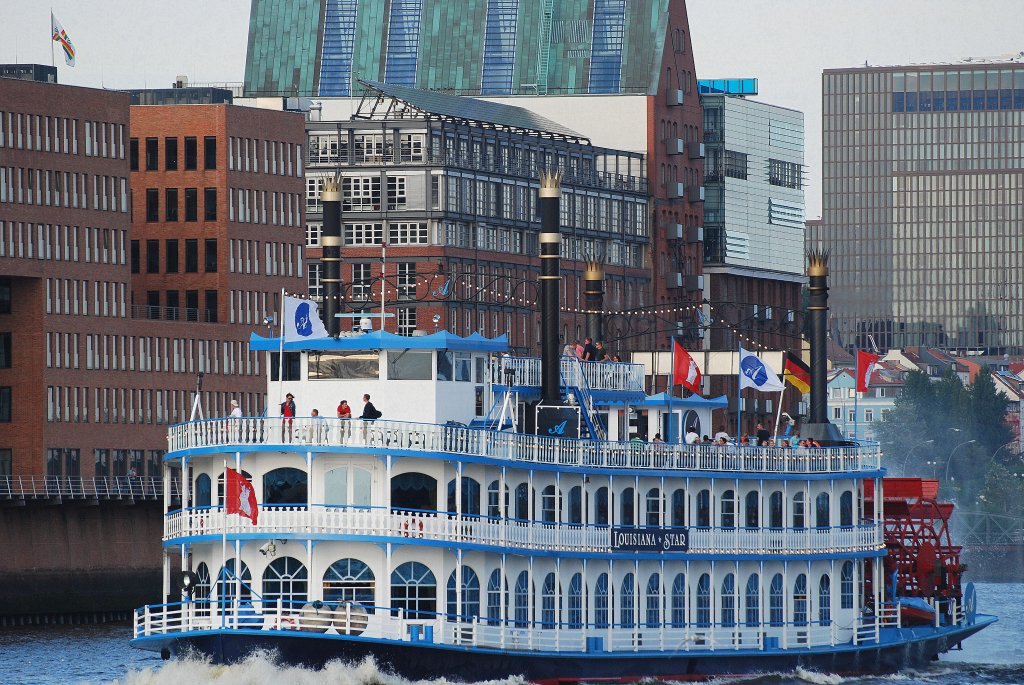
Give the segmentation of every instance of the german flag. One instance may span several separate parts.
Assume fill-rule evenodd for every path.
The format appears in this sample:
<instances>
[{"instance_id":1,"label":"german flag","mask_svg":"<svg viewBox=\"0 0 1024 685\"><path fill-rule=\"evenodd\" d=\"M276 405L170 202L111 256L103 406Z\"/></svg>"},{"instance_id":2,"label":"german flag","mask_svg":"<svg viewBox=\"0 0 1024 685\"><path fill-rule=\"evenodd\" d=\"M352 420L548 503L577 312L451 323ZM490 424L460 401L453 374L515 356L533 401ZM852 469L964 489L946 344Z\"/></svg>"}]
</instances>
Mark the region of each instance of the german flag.
<instances>
[{"instance_id":1,"label":"german flag","mask_svg":"<svg viewBox=\"0 0 1024 685\"><path fill-rule=\"evenodd\" d=\"M783 369L784 380L789 382L802 393L808 393L810 390L811 375L809 366L801 360L798 356L791 352L787 351Z\"/></svg>"}]
</instances>

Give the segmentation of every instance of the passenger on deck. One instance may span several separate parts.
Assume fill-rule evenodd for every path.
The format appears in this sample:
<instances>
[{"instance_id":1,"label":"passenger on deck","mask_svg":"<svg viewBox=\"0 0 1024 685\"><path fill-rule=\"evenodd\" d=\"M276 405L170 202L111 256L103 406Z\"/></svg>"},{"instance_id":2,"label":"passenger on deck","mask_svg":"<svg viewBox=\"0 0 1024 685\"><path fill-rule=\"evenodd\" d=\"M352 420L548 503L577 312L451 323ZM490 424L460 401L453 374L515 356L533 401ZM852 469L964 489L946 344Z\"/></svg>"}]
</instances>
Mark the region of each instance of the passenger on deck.
<instances>
[{"instance_id":1,"label":"passenger on deck","mask_svg":"<svg viewBox=\"0 0 1024 685\"><path fill-rule=\"evenodd\" d=\"M685 440L686 444L696 444L699 442L700 438L699 434L696 432L695 427L692 426L687 429L687 433L685 435Z\"/></svg>"},{"instance_id":2,"label":"passenger on deck","mask_svg":"<svg viewBox=\"0 0 1024 685\"><path fill-rule=\"evenodd\" d=\"M292 438L292 430L295 414L296 416L296 406L293 394L287 392L285 401L280 404L280 411L282 419L282 442L290 442Z\"/></svg>"},{"instance_id":3,"label":"passenger on deck","mask_svg":"<svg viewBox=\"0 0 1024 685\"><path fill-rule=\"evenodd\" d=\"M714 435L715 440L719 441L722 439L729 440L730 436L725 430L725 425L720 425L717 432Z\"/></svg>"},{"instance_id":4,"label":"passenger on deck","mask_svg":"<svg viewBox=\"0 0 1024 685\"><path fill-rule=\"evenodd\" d=\"M660 433L655 433L654 437L652 440L653 443L663 443L664 441L662 438Z\"/></svg>"},{"instance_id":5,"label":"passenger on deck","mask_svg":"<svg viewBox=\"0 0 1024 685\"><path fill-rule=\"evenodd\" d=\"M596 361L596 347L594 346L592 338L588 336L585 338L583 350L581 357L582 361Z\"/></svg>"},{"instance_id":6,"label":"passenger on deck","mask_svg":"<svg viewBox=\"0 0 1024 685\"><path fill-rule=\"evenodd\" d=\"M370 394L364 394L363 397L364 405L362 415L358 418L365 420L374 420L379 418L383 415L379 410L378 411L370 400Z\"/></svg>"},{"instance_id":7,"label":"passenger on deck","mask_svg":"<svg viewBox=\"0 0 1024 685\"><path fill-rule=\"evenodd\" d=\"M337 418L351 418L352 413L351 408L347 400L341 400L337 408Z\"/></svg>"}]
</instances>

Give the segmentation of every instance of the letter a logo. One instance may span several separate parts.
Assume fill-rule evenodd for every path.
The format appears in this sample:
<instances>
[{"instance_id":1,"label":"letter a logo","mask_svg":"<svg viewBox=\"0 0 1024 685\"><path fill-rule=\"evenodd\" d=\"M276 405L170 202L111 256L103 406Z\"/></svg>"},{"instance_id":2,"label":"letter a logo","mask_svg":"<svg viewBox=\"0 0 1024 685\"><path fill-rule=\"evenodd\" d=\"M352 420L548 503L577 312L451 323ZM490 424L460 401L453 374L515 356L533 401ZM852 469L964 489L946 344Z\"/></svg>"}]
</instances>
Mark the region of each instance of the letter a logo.
<instances>
[{"instance_id":1,"label":"letter a logo","mask_svg":"<svg viewBox=\"0 0 1024 685\"><path fill-rule=\"evenodd\" d=\"M557 424L548 430L549 435L564 435L567 424L567 420L563 420L561 423Z\"/></svg>"}]
</instances>

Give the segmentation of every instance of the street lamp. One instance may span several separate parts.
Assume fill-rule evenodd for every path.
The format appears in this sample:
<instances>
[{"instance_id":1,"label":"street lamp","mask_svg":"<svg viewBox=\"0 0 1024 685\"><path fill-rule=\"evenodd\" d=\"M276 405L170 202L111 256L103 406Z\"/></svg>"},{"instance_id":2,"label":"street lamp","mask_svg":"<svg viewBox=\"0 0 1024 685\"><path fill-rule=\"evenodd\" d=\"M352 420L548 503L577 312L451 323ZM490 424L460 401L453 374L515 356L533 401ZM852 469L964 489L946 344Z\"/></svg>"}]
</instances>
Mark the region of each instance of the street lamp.
<instances>
[{"instance_id":1,"label":"street lamp","mask_svg":"<svg viewBox=\"0 0 1024 685\"><path fill-rule=\"evenodd\" d=\"M977 442L975 439L971 439L956 446L951 452L949 457L947 458L944 476L944 480L947 481L949 480L949 467L957 450L961 447L970 444Z\"/></svg>"},{"instance_id":2,"label":"street lamp","mask_svg":"<svg viewBox=\"0 0 1024 685\"><path fill-rule=\"evenodd\" d=\"M921 446L934 443L935 439L930 439L918 443L912 446L905 456L901 463L901 475L906 475L906 467L914 451Z\"/></svg>"},{"instance_id":3,"label":"street lamp","mask_svg":"<svg viewBox=\"0 0 1024 685\"><path fill-rule=\"evenodd\" d=\"M925 462L927 466L928 465L932 467L932 479L934 480L936 477L936 467L939 462L934 460L930 460Z\"/></svg>"},{"instance_id":4,"label":"street lamp","mask_svg":"<svg viewBox=\"0 0 1024 685\"><path fill-rule=\"evenodd\" d=\"M997 454L1003 449L1007 447L1016 443L1016 440L1012 440L1004 444L997 448L992 454L988 462L986 470L991 467Z\"/></svg>"}]
</instances>

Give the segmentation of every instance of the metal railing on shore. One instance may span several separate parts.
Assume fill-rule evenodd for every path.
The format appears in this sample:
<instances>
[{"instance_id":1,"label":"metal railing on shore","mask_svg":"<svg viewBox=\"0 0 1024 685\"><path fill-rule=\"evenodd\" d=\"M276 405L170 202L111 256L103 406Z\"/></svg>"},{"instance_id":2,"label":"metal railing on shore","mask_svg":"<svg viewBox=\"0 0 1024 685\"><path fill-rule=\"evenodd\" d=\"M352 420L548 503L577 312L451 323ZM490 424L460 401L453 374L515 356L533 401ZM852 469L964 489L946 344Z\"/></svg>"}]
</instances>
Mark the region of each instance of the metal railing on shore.
<instances>
[{"instance_id":1,"label":"metal railing on shore","mask_svg":"<svg viewBox=\"0 0 1024 685\"><path fill-rule=\"evenodd\" d=\"M353 448L374 452L439 453L485 457L510 462L592 468L673 470L765 474L844 473L879 470L881 454L878 443L862 441L859 445L821 448L783 447L739 447L732 445L595 441L548 437L458 426L395 421L300 417L295 419L244 417L186 422L172 426L168 434L169 457L174 458L174 452L191 449L265 445L279 450L302 446L314 451L330 447Z\"/></svg>"},{"instance_id":2,"label":"metal railing on shore","mask_svg":"<svg viewBox=\"0 0 1024 685\"><path fill-rule=\"evenodd\" d=\"M164 492L163 478L129 476L99 477L20 475L22 476L0 476L0 500L157 500L162 499ZM179 481L171 480L172 497L180 497Z\"/></svg>"}]
</instances>

